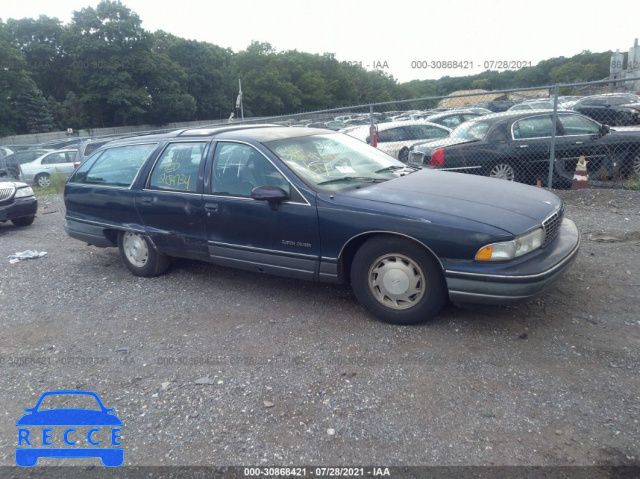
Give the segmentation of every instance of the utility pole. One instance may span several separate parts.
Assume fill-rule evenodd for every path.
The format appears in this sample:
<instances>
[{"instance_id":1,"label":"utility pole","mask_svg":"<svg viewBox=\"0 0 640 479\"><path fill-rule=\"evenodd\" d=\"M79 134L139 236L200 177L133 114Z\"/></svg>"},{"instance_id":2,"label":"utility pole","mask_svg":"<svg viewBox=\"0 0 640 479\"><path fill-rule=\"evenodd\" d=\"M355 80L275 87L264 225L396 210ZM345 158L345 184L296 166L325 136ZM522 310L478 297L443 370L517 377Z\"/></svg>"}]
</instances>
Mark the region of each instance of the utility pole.
<instances>
[{"instance_id":1,"label":"utility pole","mask_svg":"<svg viewBox=\"0 0 640 479\"><path fill-rule=\"evenodd\" d=\"M243 122L244 118L243 109L242 88L241 85L241 81L239 78L239 93L237 97L236 104L236 109L240 108L241 114L241 119Z\"/></svg>"}]
</instances>

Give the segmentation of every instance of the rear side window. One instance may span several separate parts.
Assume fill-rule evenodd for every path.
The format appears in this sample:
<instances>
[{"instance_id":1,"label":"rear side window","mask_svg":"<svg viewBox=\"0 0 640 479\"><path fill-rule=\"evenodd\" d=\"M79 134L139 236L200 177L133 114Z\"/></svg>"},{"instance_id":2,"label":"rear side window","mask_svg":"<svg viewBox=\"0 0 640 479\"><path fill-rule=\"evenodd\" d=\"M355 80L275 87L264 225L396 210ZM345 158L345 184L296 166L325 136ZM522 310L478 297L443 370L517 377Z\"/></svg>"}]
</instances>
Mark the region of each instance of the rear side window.
<instances>
[{"instance_id":1,"label":"rear side window","mask_svg":"<svg viewBox=\"0 0 640 479\"><path fill-rule=\"evenodd\" d=\"M109 186L114 186L127 187L131 185L141 167L152 151L156 148L157 144L152 144L132 145L107 149L93 156L80 166L72 176L69 182L99 184Z\"/></svg>"},{"instance_id":2,"label":"rear side window","mask_svg":"<svg viewBox=\"0 0 640 479\"><path fill-rule=\"evenodd\" d=\"M196 192L197 187L198 173L204 150L205 143L191 143L174 143L169 145L161 155L151 175L149 187L154 189Z\"/></svg>"},{"instance_id":3,"label":"rear side window","mask_svg":"<svg viewBox=\"0 0 640 479\"><path fill-rule=\"evenodd\" d=\"M525 139L536 138L551 137L553 125L552 120L550 116L537 116L539 117L534 117L523 119L513 124L513 139Z\"/></svg>"},{"instance_id":4,"label":"rear side window","mask_svg":"<svg viewBox=\"0 0 640 479\"><path fill-rule=\"evenodd\" d=\"M42 159L41 164L44 165L48 165L65 163L70 162L65 153L54 153Z\"/></svg>"}]
</instances>

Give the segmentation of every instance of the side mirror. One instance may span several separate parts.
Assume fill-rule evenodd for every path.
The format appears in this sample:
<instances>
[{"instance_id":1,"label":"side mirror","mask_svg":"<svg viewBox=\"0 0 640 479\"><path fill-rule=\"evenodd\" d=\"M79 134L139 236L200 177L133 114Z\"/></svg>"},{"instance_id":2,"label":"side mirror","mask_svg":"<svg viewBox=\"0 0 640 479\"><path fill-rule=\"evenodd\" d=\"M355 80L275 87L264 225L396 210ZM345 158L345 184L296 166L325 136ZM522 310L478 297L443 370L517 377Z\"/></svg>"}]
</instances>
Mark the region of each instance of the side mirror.
<instances>
[{"instance_id":1,"label":"side mirror","mask_svg":"<svg viewBox=\"0 0 640 479\"><path fill-rule=\"evenodd\" d=\"M277 187L271 186L258 186L251 191L251 196L254 200L263 201L267 201L272 211L277 211L281 202L288 198L287 193L281 189Z\"/></svg>"},{"instance_id":2,"label":"side mirror","mask_svg":"<svg viewBox=\"0 0 640 479\"><path fill-rule=\"evenodd\" d=\"M604 135L610 133L610 126L606 124L602 125L601 124L600 131L601 135Z\"/></svg>"}]
</instances>

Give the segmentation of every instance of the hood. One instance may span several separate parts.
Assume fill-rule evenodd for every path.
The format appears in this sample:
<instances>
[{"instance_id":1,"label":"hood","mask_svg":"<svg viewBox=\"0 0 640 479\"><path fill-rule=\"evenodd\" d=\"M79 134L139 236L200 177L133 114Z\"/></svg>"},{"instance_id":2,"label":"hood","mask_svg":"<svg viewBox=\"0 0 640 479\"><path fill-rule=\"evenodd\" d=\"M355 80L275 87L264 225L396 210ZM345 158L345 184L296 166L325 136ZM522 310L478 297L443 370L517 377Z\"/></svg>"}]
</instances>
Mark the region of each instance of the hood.
<instances>
[{"instance_id":1,"label":"hood","mask_svg":"<svg viewBox=\"0 0 640 479\"><path fill-rule=\"evenodd\" d=\"M17 189L29 186L28 184L21 181L17 181L5 179L0 179L0 189L5 188L9 188L13 187Z\"/></svg>"},{"instance_id":2,"label":"hood","mask_svg":"<svg viewBox=\"0 0 640 479\"><path fill-rule=\"evenodd\" d=\"M543 189L518 183L467 174L433 170L421 170L414 173L388 181L363 188L346 191L341 195L420 210L420 214L408 212L408 216L416 216L429 219L429 212L458 217L496 227L514 235L519 235L539 225L561 207L562 202L556 195Z\"/></svg>"}]
</instances>

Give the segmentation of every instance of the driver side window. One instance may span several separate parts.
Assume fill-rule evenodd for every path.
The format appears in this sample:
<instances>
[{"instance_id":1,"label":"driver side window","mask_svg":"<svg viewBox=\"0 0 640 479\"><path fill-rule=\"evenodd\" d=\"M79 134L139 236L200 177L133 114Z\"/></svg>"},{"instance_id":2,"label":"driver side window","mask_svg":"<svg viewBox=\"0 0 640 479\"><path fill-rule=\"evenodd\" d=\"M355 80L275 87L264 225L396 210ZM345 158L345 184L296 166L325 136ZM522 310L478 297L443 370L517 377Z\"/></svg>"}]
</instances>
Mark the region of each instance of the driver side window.
<instances>
[{"instance_id":1,"label":"driver side window","mask_svg":"<svg viewBox=\"0 0 640 479\"><path fill-rule=\"evenodd\" d=\"M290 185L286 179L263 154L251 146L242 144L219 142L216 147L213 164L211 183L212 193L222 195L250 197L253 189L259 186L274 186L281 189L290 197Z\"/></svg>"}]
</instances>

